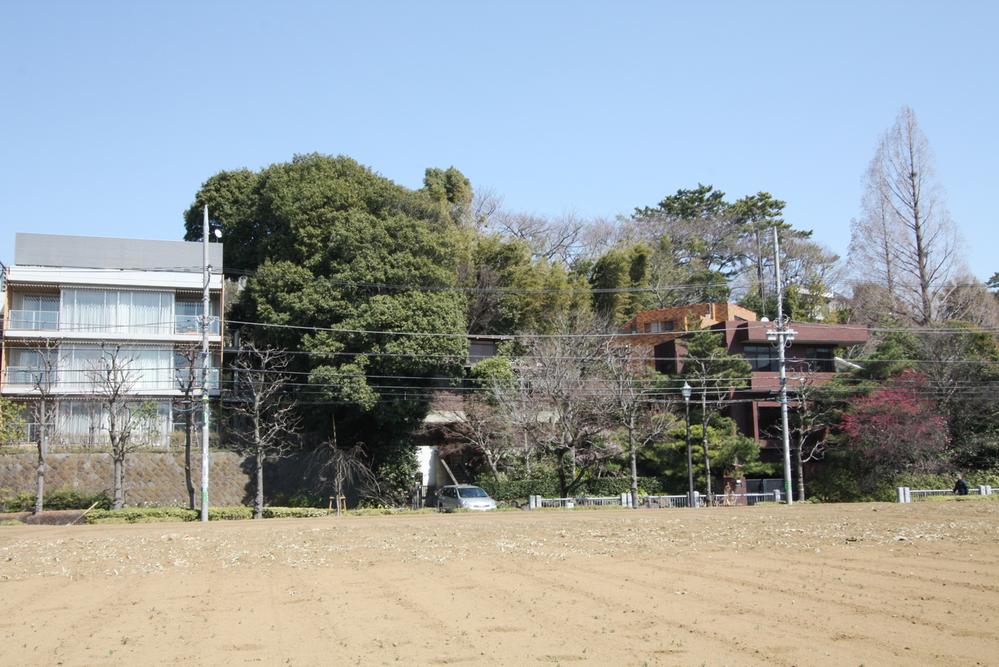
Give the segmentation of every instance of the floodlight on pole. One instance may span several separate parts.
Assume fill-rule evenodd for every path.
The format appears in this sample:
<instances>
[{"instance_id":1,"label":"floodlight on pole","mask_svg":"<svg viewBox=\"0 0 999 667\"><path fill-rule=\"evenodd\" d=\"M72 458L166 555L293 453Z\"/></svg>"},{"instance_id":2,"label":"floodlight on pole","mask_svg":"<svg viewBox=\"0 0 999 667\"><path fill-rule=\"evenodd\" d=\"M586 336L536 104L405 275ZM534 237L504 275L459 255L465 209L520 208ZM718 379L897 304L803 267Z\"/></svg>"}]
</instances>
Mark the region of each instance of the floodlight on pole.
<instances>
[{"instance_id":1,"label":"floodlight on pole","mask_svg":"<svg viewBox=\"0 0 999 667\"><path fill-rule=\"evenodd\" d=\"M685 405L686 442L687 458L688 486L688 507L695 507L694 486L692 464L692 455L690 417L689 409L690 405L690 399L692 395L692 388L686 380L681 390Z\"/></svg>"}]
</instances>

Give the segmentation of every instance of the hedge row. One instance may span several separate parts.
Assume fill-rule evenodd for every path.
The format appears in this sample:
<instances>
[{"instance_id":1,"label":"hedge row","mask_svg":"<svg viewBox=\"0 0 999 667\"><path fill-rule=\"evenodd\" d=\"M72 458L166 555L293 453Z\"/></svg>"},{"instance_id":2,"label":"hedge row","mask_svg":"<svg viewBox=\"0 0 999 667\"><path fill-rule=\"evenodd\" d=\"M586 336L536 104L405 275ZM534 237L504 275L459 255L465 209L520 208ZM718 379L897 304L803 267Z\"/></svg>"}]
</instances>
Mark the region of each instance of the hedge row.
<instances>
[{"instance_id":1,"label":"hedge row","mask_svg":"<svg viewBox=\"0 0 999 667\"><path fill-rule=\"evenodd\" d=\"M200 517L200 511L176 507L137 507L117 510L93 510L86 517L86 522L92 524L163 522L182 522L197 521ZM303 518L327 516L329 512L325 509L315 508L280 507L266 507L263 511L263 518ZM209 507L209 521L253 519L253 508L242 506L230 506L228 507Z\"/></svg>"},{"instance_id":2,"label":"hedge row","mask_svg":"<svg viewBox=\"0 0 999 667\"><path fill-rule=\"evenodd\" d=\"M73 489L56 489L44 495L44 509L49 510L62 510L87 509L96 503L96 508L107 509L111 507L111 499L106 493L102 492L96 494L82 493ZM14 512L33 511L35 502L35 494L31 492L25 492L9 495L0 492L0 512Z\"/></svg>"},{"instance_id":3,"label":"hedge row","mask_svg":"<svg viewBox=\"0 0 999 667\"><path fill-rule=\"evenodd\" d=\"M558 497L559 493L558 479L507 480L497 481L488 479L480 480L478 484L491 496L498 501L526 500L530 495L541 495L545 497ZM615 496L631 490L630 477L609 477L586 480L572 495L577 496ZM666 494L664 479L654 477L639 477L639 493L653 495Z\"/></svg>"}]
</instances>

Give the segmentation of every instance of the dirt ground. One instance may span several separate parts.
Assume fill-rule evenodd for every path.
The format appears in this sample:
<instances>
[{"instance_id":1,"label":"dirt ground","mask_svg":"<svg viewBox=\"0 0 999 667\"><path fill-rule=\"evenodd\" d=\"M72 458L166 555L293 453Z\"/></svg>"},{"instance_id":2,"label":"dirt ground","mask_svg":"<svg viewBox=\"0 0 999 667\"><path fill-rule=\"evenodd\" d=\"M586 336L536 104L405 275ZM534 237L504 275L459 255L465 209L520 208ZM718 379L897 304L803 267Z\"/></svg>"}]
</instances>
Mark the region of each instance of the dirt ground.
<instances>
[{"instance_id":1,"label":"dirt ground","mask_svg":"<svg viewBox=\"0 0 999 667\"><path fill-rule=\"evenodd\" d=\"M546 511L177 524L0 527L0 665L203 664L325 665L590 663L600 665L982 665L999 663L999 501L910 504L809 505L675 510Z\"/></svg>"}]
</instances>

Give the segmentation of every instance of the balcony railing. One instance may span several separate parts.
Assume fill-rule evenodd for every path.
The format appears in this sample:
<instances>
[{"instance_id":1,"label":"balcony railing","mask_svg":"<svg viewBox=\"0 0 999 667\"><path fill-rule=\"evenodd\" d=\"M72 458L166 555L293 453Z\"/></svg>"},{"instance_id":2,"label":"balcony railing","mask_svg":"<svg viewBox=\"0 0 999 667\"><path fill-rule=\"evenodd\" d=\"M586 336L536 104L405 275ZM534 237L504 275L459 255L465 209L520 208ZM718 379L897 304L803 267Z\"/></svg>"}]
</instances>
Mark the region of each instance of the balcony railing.
<instances>
[{"instance_id":1,"label":"balcony railing","mask_svg":"<svg viewBox=\"0 0 999 667\"><path fill-rule=\"evenodd\" d=\"M174 330L176 334L201 334L202 318L200 315L177 315L176 317ZM209 334L214 335L219 335L220 327L220 318L216 316L209 317Z\"/></svg>"},{"instance_id":2,"label":"balcony railing","mask_svg":"<svg viewBox=\"0 0 999 667\"><path fill-rule=\"evenodd\" d=\"M177 384L176 388L182 391L186 388L192 375L191 371L185 368L178 368L175 373L175 377ZM207 383L207 389L210 391L218 391L219 387L219 368L210 368L208 372ZM194 381L193 388L199 390L202 373L200 368L193 370L193 377Z\"/></svg>"},{"instance_id":3,"label":"balcony railing","mask_svg":"<svg viewBox=\"0 0 999 667\"><path fill-rule=\"evenodd\" d=\"M35 387L39 385L43 387L50 386L54 387L57 381L57 375L55 370L47 370L29 367L13 366L8 366L5 370L5 384L22 386Z\"/></svg>"},{"instance_id":4,"label":"balcony railing","mask_svg":"<svg viewBox=\"0 0 999 667\"><path fill-rule=\"evenodd\" d=\"M40 331L55 331L59 329L59 311L33 310L9 310L8 325L9 329Z\"/></svg>"},{"instance_id":5,"label":"balcony railing","mask_svg":"<svg viewBox=\"0 0 999 667\"><path fill-rule=\"evenodd\" d=\"M74 330L87 331L85 330L102 331L106 326L98 324L87 327L79 326L73 326L73 322L60 322L59 311L29 310L12 310L8 312L7 325L8 330L47 331ZM175 334L200 334L202 325L200 315L176 315L173 329ZM212 315L209 319L209 334L214 335L220 335L220 318ZM128 327L109 328L110 331L127 333Z\"/></svg>"}]
</instances>

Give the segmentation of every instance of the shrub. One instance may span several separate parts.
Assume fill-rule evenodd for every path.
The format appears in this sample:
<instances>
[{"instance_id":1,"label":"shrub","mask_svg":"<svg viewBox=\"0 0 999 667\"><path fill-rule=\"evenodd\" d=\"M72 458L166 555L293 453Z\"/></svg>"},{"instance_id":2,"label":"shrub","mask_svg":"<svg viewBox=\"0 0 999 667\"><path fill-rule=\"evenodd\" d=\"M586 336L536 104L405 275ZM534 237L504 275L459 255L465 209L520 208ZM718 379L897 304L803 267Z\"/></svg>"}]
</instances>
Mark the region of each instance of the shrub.
<instances>
[{"instance_id":1,"label":"shrub","mask_svg":"<svg viewBox=\"0 0 999 667\"><path fill-rule=\"evenodd\" d=\"M104 490L95 494L87 493L68 488L54 489L44 496L44 510L61 510L86 509L96 503L96 508L109 509L111 505L111 499ZM34 510L35 496L34 492L24 492L9 496L0 496L0 511L10 512L29 511Z\"/></svg>"},{"instance_id":2,"label":"shrub","mask_svg":"<svg viewBox=\"0 0 999 667\"><path fill-rule=\"evenodd\" d=\"M209 507L209 521L216 520L235 520L252 519L253 515L252 508L244 506L223 506L221 507ZM200 519L200 514L195 511L195 516L192 520L196 520Z\"/></svg>"},{"instance_id":3,"label":"shrub","mask_svg":"<svg viewBox=\"0 0 999 667\"><path fill-rule=\"evenodd\" d=\"M195 521L199 516L197 511L176 507L137 507L135 508L125 508L118 510L96 509L87 514L85 518L86 523L91 524L120 523L137 523L161 521Z\"/></svg>"},{"instance_id":4,"label":"shrub","mask_svg":"<svg viewBox=\"0 0 999 667\"><path fill-rule=\"evenodd\" d=\"M322 517L328 516L331 513L326 509L311 507L264 507L263 512L263 518L299 518Z\"/></svg>"},{"instance_id":5,"label":"shrub","mask_svg":"<svg viewBox=\"0 0 999 667\"><path fill-rule=\"evenodd\" d=\"M504 480L498 482L490 479L480 479L478 483L489 495L498 501L507 502L518 500L526 501L529 495L541 495L545 497L557 497L559 492L558 481L554 479ZM630 491L631 482L629 477L606 477L586 480L574 494L576 496L615 496ZM646 495L657 495L665 493L665 479L654 477L639 477L639 490Z\"/></svg>"}]
</instances>

